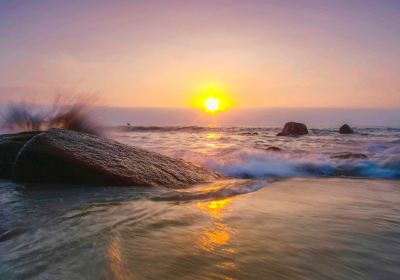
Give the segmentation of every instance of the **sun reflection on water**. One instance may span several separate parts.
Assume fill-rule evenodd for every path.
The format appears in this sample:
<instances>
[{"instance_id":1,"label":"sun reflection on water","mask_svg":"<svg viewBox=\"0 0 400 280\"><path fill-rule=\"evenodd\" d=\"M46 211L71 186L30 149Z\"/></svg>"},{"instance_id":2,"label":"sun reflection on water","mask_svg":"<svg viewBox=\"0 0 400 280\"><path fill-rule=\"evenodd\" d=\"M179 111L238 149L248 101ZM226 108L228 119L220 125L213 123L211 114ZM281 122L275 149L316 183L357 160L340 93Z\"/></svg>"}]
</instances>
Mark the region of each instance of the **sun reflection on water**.
<instances>
[{"instance_id":1,"label":"sun reflection on water","mask_svg":"<svg viewBox=\"0 0 400 280\"><path fill-rule=\"evenodd\" d=\"M215 200L204 202L198 202L197 206L211 218L211 225L203 230L201 234L198 239L198 243L200 248L208 252L213 252L219 250L227 254L234 253L234 249L227 247L231 238L233 231L228 225L223 222L222 215L223 210L231 203L233 198L224 198L226 199Z\"/></svg>"},{"instance_id":2,"label":"sun reflection on water","mask_svg":"<svg viewBox=\"0 0 400 280\"><path fill-rule=\"evenodd\" d=\"M233 198L229 197L231 198L227 198L219 200L215 200L204 202L198 202L197 205L200 208L214 219L221 219L221 216L222 212L226 206L232 202Z\"/></svg>"},{"instance_id":3,"label":"sun reflection on water","mask_svg":"<svg viewBox=\"0 0 400 280\"><path fill-rule=\"evenodd\" d=\"M217 139L221 138L221 134L219 133L206 133L205 136L205 138L210 139L214 139L218 140Z\"/></svg>"},{"instance_id":4,"label":"sun reflection on water","mask_svg":"<svg viewBox=\"0 0 400 280\"><path fill-rule=\"evenodd\" d=\"M134 279L132 274L126 269L123 256L121 251L121 247L119 239L115 237L113 237L110 241L106 251L106 258L108 262L111 271L114 279L121 280L125 280Z\"/></svg>"},{"instance_id":5,"label":"sun reflection on water","mask_svg":"<svg viewBox=\"0 0 400 280\"><path fill-rule=\"evenodd\" d=\"M229 198L221 199L204 202L198 202L197 205L210 219L210 223L200 234L197 239L197 244L200 249L210 253L215 254L223 258L221 261L216 261L214 265L217 269L221 269L227 273L233 273L239 269L233 260L233 256L236 252L234 248L230 245L234 230L224 222L223 217L229 204L233 201L232 197ZM227 277L224 279L232 279Z\"/></svg>"},{"instance_id":6,"label":"sun reflection on water","mask_svg":"<svg viewBox=\"0 0 400 280\"><path fill-rule=\"evenodd\" d=\"M230 230L225 224L219 223L215 223L212 228L204 230L201 240L202 242L202 248L208 251L213 251L216 247L224 245L228 243L230 239Z\"/></svg>"},{"instance_id":7,"label":"sun reflection on water","mask_svg":"<svg viewBox=\"0 0 400 280\"><path fill-rule=\"evenodd\" d=\"M221 138L221 134L219 133L206 133L204 136L205 140L205 144L207 147L214 148L218 148L219 145L215 141L215 140L219 140ZM215 142L211 142L212 141L213 141Z\"/></svg>"}]
</instances>

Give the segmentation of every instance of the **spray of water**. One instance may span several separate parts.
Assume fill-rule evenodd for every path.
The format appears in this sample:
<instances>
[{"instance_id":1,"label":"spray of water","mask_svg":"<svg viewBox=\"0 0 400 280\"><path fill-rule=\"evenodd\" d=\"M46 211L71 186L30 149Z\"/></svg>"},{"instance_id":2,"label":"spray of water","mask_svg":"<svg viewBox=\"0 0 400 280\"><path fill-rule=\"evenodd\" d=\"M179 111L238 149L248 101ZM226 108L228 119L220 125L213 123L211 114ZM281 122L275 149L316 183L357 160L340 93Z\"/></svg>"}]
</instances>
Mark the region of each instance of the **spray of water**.
<instances>
[{"instance_id":1,"label":"spray of water","mask_svg":"<svg viewBox=\"0 0 400 280\"><path fill-rule=\"evenodd\" d=\"M69 98L58 96L50 108L42 108L23 102L9 105L4 111L2 117L2 127L7 130L13 132L34 131L45 130L51 128L62 128L97 135L101 134L100 125L96 122L91 109L95 101L93 97L86 97L82 96L71 98Z\"/></svg>"},{"instance_id":2,"label":"spray of water","mask_svg":"<svg viewBox=\"0 0 400 280\"><path fill-rule=\"evenodd\" d=\"M4 115L3 113L2 125L6 130L17 131L36 131L41 130L45 122L46 116L43 112L35 110L33 107L24 102L17 104L13 104L9 105L6 109Z\"/></svg>"}]
</instances>

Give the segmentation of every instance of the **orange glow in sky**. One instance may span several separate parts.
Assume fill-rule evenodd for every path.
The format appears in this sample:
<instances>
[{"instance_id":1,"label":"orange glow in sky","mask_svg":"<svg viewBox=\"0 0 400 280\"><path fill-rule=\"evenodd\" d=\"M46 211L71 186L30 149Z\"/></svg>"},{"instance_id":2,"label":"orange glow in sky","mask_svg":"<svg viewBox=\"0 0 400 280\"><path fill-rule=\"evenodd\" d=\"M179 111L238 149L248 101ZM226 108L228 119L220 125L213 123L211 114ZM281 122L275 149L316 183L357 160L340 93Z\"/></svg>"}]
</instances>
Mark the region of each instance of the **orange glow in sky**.
<instances>
[{"instance_id":1,"label":"orange glow in sky","mask_svg":"<svg viewBox=\"0 0 400 280\"><path fill-rule=\"evenodd\" d=\"M220 111L223 111L233 107L233 103L232 98L228 94L229 90L223 85L219 83L205 83L199 86L195 92L194 97L191 103L191 107L193 107L201 109L208 113L214 114Z\"/></svg>"},{"instance_id":2,"label":"orange glow in sky","mask_svg":"<svg viewBox=\"0 0 400 280\"><path fill-rule=\"evenodd\" d=\"M233 107L244 108L300 107L306 108L397 108L400 100L400 84L398 79L400 39L398 32L400 21L398 14L399 1L319 1L302 0L294 1L183 1L141 1L117 1L112 5L105 1L89 4L84 1L52 1L38 0L28 4L18 1L2 1L0 7L0 50L0 104L22 100L48 104L60 93L67 95L96 93L99 98L98 105L123 107L190 108L219 112ZM207 98L219 99L218 109L205 110L205 102ZM210 100L206 108L215 107L217 102ZM194 91L200 84L202 89Z\"/></svg>"}]
</instances>

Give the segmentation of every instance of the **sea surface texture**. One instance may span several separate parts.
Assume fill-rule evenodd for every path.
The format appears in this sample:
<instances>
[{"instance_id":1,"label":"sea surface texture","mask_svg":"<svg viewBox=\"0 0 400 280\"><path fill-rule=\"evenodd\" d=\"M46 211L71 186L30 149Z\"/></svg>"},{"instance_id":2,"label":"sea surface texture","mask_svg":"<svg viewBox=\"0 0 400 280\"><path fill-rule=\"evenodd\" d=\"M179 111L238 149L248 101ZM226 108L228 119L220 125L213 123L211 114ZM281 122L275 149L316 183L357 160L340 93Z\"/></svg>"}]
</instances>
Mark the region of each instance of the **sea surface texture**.
<instances>
[{"instance_id":1,"label":"sea surface texture","mask_svg":"<svg viewBox=\"0 0 400 280\"><path fill-rule=\"evenodd\" d=\"M221 172L226 175L241 178L256 178L269 176L273 177L316 176L320 177L341 176L364 178L373 178L400 179L400 129L386 128L355 128L356 134L344 135L338 133L338 128L332 129L310 129L310 135L298 137L277 137L276 134L282 129L276 128L246 128L228 127L224 128L190 127L128 127L112 134L112 138L125 143L139 146L175 157L182 158Z\"/></svg>"},{"instance_id":2,"label":"sea surface texture","mask_svg":"<svg viewBox=\"0 0 400 280\"><path fill-rule=\"evenodd\" d=\"M4 181L0 183L0 279L400 279L400 130L384 128L355 128L357 134L341 136L336 129L311 129L309 135L296 138L274 136L279 132L279 128L142 127L126 127L107 131L107 136L126 144L138 146L170 156L182 158L222 173L229 178L184 189L137 187L31 186Z\"/></svg>"}]
</instances>

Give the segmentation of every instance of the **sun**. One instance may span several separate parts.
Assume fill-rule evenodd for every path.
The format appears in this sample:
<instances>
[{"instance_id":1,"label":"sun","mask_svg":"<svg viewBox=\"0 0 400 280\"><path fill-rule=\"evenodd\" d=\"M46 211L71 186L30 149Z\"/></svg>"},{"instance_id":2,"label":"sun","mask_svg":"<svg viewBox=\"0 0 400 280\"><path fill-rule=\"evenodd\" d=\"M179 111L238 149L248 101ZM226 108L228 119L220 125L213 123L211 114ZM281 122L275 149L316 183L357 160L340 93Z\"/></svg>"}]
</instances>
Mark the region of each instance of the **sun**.
<instances>
[{"instance_id":1,"label":"sun","mask_svg":"<svg viewBox=\"0 0 400 280\"><path fill-rule=\"evenodd\" d=\"M195 87L193 94L189 103L192 107L200 109L204 112L210 114L214 115L220 112L222 112L233 107L234 103L232 99L227 93L231 91L226 86L220 83L204 83Z\"/></svg>"},{"instance_id":2,"label":"sun","mask_svg":"<svg viewBox=\"0 0 400 280\"><path fill-rule=\"evenodd\" d=\"M213 113L219 110L220 108L220 104L221 102L219 98L211 97L209 97L204 100L204 104L206 111Z\"/></svg>"}]
</instances>

